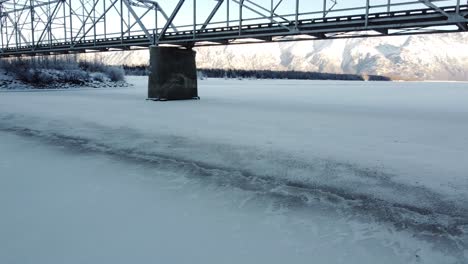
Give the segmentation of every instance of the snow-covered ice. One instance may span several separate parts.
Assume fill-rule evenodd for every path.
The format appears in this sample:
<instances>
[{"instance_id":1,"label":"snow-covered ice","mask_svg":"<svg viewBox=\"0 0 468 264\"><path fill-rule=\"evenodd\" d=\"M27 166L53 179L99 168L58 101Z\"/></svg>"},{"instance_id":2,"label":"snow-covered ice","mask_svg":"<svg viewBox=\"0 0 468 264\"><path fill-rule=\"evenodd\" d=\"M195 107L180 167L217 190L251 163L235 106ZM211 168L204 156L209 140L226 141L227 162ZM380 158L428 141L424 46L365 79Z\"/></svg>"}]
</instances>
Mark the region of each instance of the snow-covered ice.
<instances>
[{"instance_id":1,"label":"snow-covered ice","mask_svg":"<svg viewBox=\"0 0 468 264\"><path fill-rule=\"evenodd\" d=\"M318 263L440 263L466 263L468 255L468 83L399 83L308 81L224 80L208 79L200 82L201 101L145 102L146 79L141 77L128 78L134 87L107 89L83 89L39 91L0 91L0 210L0 263L119 263L161 261L175 263L309 263L312 259Z\"/></svg>"}]
</instances>

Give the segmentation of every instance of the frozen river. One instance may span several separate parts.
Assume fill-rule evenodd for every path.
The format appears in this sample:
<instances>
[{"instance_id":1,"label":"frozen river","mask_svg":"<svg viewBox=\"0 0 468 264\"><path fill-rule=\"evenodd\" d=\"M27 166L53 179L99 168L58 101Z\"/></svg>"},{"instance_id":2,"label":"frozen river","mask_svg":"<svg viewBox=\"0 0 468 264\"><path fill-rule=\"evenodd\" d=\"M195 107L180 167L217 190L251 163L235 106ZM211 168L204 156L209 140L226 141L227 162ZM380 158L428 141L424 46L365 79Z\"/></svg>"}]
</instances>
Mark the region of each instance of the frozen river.
<instances>
[{"instance_id":1,"label":"frozen river","mask_svg":"<svg viewBox=\"0 0 468 264\"><path fill-rule=\"evenodd\" d=\"M0 263L104 263L155 262L186 263L397 263L466 263L468 255L468 83L389 83L316 81L204 80L200 83L200 101L146 102L146 78L132 77L128 80L135 85L129 88L40 91L0 91Z\"/></svg>"}]
</instances>

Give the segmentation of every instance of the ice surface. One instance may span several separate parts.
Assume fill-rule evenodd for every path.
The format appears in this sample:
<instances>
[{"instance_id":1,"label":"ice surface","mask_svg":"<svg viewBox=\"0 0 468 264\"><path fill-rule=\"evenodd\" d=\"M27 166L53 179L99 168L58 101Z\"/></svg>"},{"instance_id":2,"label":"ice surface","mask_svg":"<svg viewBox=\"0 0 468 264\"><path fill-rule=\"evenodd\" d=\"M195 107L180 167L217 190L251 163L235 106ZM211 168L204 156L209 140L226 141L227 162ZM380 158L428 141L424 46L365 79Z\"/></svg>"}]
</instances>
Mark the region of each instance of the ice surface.
<instances>
[{"instance_id":1,"label":"ice surface","mask_svg":"<svg viewBox=\"0 0 468 264\"><path fill-rule=\"evenodd\" d=\"M330 263L367 263L383 262L381 255L391 263L463 263L467 259L466 229L468 214L468 179L467 175L468 131L468 88L466 83L398 83L238 80L203 80L200 85L201 101L145 102L146 82L145 78L130 78L135 87L110 89L87 89L43 91L0 92L1 167L1 207L7 216L1 226L11 226L0 231L7 234L0 242L10 246L0 254L12 262L25 263L21 257L39 256L42 260L52 255L49 264L67 256L80 262L78 251L87 252L82 257L104 261L127 260L140 255L141 260L168 260L172 255L178 262L210 262L208 252L216 252L213 262L234 263L245 262L285 263L305 263L318 256ZM56 237L48 238L44 246L46 251L59 245L61 254L20 254L24 244L34 252L37 239L52 231ZM161 214L170 228L152 225ZM75 228L84 220L85 233L68 225L73 218ZM25 225L15 225L17 212L22 219ZM34 234L44 227L46 234ZM167 243L159 253L153 250ZM207 237L200 243L194 238ZM186 210L189 216L179 217ZM110 224L101 230L103 222ZM36 217L43 219L36 225ZM22 232L23 227L32 232Z\"/></svg>"},{"instance_id":2,"label":"ice surface","mask_svg":"<svg viewBox=\"0 0 468 264\"><path fill-rule=\"evenodd\" d=\"M0 166L2 173L0 177L0 206L2 213L0 220L0 263L7 263L185 263L309 263L313 261L319 263L418 263L455 263L456 258L440 251L431 251L431 243L416 240L409 232L394 233L391 228L350 219L324 209L292 210L282 203L273 199L264 199L253 192L232 189L191 178L189 173L176 173L153 166L86 152L73 152L56 146L51 147L30 138L26 139L10 134L0 133Z\"/></svg>"}]
</instances>

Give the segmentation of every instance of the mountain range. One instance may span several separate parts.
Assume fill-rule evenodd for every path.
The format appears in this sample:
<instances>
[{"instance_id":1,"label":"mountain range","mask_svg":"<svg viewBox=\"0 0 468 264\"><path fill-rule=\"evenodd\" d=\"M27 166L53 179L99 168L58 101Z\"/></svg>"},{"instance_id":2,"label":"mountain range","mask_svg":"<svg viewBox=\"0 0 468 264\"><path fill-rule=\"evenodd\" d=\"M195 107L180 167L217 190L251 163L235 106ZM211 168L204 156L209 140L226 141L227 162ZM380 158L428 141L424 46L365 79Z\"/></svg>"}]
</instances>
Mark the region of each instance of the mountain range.
<instances>
[{"instance_id":1,"label":"mountain range","mask_svg":"<svg viewBox=\"0 0 468 264\"><path fill-rule=\"evenodd\" d=\"M399 80L437 80L468 81L468 33L402 36L370 38L325 40L290 42L204 47L197 48L197 64L199 68L241 69L256 70L280 70L313 71L317 72L383 75ZM148 65L149 53L146 49L137 51L113 52L96 55L106 64Z\"/></svg>"}]
</instances>

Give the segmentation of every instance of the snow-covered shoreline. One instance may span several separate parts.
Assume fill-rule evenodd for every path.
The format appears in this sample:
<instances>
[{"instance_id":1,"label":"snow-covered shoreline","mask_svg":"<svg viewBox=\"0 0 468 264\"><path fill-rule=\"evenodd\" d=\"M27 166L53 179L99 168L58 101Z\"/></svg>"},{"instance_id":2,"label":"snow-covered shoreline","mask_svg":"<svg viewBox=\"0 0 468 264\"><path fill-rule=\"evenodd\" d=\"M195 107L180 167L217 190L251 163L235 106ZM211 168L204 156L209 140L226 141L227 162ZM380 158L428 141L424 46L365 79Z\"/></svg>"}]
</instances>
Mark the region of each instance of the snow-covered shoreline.
<instances>
[{"instance_id":1,"label":"snow-covered shoreline","mask_svg":"<svg viewBox=\"0 0 468 264\"><path fill-rule=\"evenodd\" d=\"M401 232L413 232L415 237L428 240L446 239L460 261L466 258L468 199L467 165L464 156L468 151L468 124L466 120L468 107L464 102L468 95L466 83L362 83L321 81L203 80L200 84L201 101L186 101L161 103L145 102L146 78L132 77L130 81L135 87L112 89L79 89L70 94L62 91L43 93L0 93L0 130L68 149L108 155L121 159L151 164L164 171L190 175L196 179L208 179L215 184L274 197L281 197L294 208L326 205L341 211L349 218L363 218L392 226Z\"/></svg>"},{"instance_id":2,"label":"snow-covered shoreline","mask_svg":"<svg viewBox=\"0 0 468 264\"><path fill-rule=\"evenodd\" d=\"M0 61L0 90L18 90L41 89L65 89L83 87L120 87L129 85L125 81L125 73L122 67L105 65L96 61L77 61L73 57L59 56L52 59L48 57L42 57L7 59Z\"/></svg>"}]
</instances>

